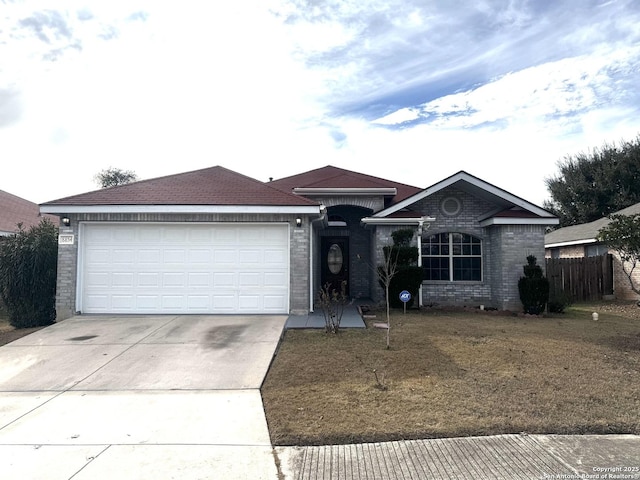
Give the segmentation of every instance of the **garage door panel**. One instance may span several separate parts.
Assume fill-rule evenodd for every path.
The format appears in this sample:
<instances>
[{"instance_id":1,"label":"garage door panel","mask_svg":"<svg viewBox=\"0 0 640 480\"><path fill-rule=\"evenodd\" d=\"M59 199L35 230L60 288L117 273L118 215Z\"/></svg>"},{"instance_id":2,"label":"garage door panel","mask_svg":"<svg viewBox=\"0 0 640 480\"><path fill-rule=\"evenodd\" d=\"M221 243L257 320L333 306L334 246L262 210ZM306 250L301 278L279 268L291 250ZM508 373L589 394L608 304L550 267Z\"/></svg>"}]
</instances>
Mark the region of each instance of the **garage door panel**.
<instances>
[{"instance_id":1,"label":"garage door panel","mask_svg":"<svg viewBox=\"0 0 640 480\"><path fill-rule=\"evenodd\" d=\"M154 249L142 248L138 250L138 262L148 264L156 264L160 262L162 257L161 258L162 252L158 249Z\"/></svg>"},{"instance_id":2,"label":"garage door panel","mask_svg":"<svg viewBox=\"0 0 640 480\"><path fill-rule=\"evenodd\" d=\"M245 273L240 273L238 277L239 281L238 283L241 288L253 287L257 288L262 286L262 278L263 274L259 272L249 272Z\"/></svg>"},{"instance_id":3,"label":"garage door panel","mask_svg":"<svg viewBox=\"0 0 640 480\"><path fill-rule=\"evenodd\" d=\"M136 303L134 295L130 294L123 295L119 294L114 294L110 296L111 303L107 302L107 307L109 310L110 306L114 311L126 311L135 310Z\"/></svg>"},{"instance_id":4,"label":"garage door panel","mask_svg":"<svg viewBox=\"0 0 640 480\"><path fill-rule=\"evenodd\" d=\"M85 263L92 264L108 264L112 256L110 250L105 248L88 248L85 252Z\"/></svg>"},{"instance_id":5,"label":"garage door panel","mask_svg":"<svg viewBox=\"0 0 640 480\"><path fill-rule=\"evenodd\" d=\"M104 287L108 288L110 285L111 276L106 272L92 272L85 277L85 288L89 289L94 288L99 288Z\"/></svg>"},{"instance_id":6,"label":"garage door panel","mask_svg":"<svg viewBox=\"0 0 640 480\"><path fill-rule=\"evenodd\" d=\"M158 310L161 306L161 297L158 295L136 295L136 310L139 310L153 312Z\"/></svg>"},{"instance_id":7,"label":"garage door panel","mask_svg":"<svg viewBox=\"0 0 640 480\"><path fill-rule=\"evenodd\" d=\"M186 275L181 272L162 272L162 286L164 287L173 289L175 287L185 287Z\"/></svg>"},{"instance_id":8,"label":"garage door panel","mask_svg":"<svg viewBox=\"0 0 640 480\"><path fill-rule=\"evenodd\" d=\"M185 244L188 238L188 229L177 225L175 226L168 226L162 228L162 241L169 243L174 243Z\"/></svg>"},{"instance_id":9,"label":"garage door panel","mask_svg":"<svg viewBox=\"0 0 640 480\"><path fill-rule=\"evenodd\" d=\"M268 312L278 312L285 308L286 308L286 295L266 295L262 298L264 298L264 310Z\"/></svg>"},{"instance_id":10,"label":"garage door panel","mask_svg":"<svg viewBox=\"0 0 640 480\"><path fill-rule=\"evenodd\" d=\"M103 312L109 311L109 301L110 297L104 294L100 295L87 294L85 298L85 302L88 308L97 312L105 311Z\"/></svg>"},{"instance_id":11,"label":"garage door panel","mask_svg":"<svg viewBox=\"0 0 640 480\"><path fill-rule=\"evenodd\" d=\"M263 282L265 287L280 287L286 284L287 279L286 272L265 272L263 277L265 282Z\"/></svg>"},{"instance_id":12,"label":"garage door panel","mask_svg":"<svg viewBox=\"0 0 640 480\"><path fill-rule=\"evenodd\" d=\"M289 264L288 229L286 225L210 224L96 224L85 224L81 243L83 263L81 286L81 310L87 313L147 313L152 312L175 313L287 313L289 297Z\"/></svg>"},{"instance_id":13,"label":"garage door panel","mask_svg":"<svg viewBox=\"0 0 640 480\"><path fill-rule=\"evenodd\" d=\"M117 272L112 274L111 275L111 286L117 288L130 288L134 287L134 281L135 275L131 272ZM103 281L108 281L108 274L102 273ZM96 284L92 284L93 287L97 286Z\"/></svg>"},{"instance_id":14,"label":"garage door panel","mask_svg":"<svg viewBox=\"0 0 640 480\"><path fill-rule=\"evenodd\" d=\"M254 294L242 294L242 293L238 295L238 310L241 312L255 311L261 309L261 296Z\"/></svg>"},{"instance_id":15,"label":"garage door panel","mask_svg":"<svg viewBox=\"0 0 640 480\"><path fill-rule=\"evenodd\" d=\"M233 293L214 293L212 296L212 308L214 312L232 312L237 310L237 300L236 302L237 295Z\"/></svg>"},{"instance_id":16,"label":"garage door panel","mask_svg":"<svg viewBox=\"0 0 640 480\"><path fill-rule=\"evenodd\" d=\"M210 249L190 249L188 253L188 262L192 264L196 263L200 263L210 265L212 257L212 253Z\"/></svg>"},{"instance_id":17,"label":"garage door panel","mask_svg":"<svg viewBox=\"0 0 640 480\"><path fill-rule=\"evenodd\" d=\"M236 286L236 272L219 272L213 274L213 289L224 289L230 287Z\"/></svg>"},{"instance_id":18,"label":"garage door panel","mask_svg":"<svg viewBox=\"0 0 640 480\"><path fill-rule=\"evenodd\" d=\"M224 264L234 265L238 263L238 251L234 249L214 249L213 258L214 264L219 265L226 265Z\"/></svg>"},{"instance_id":19,"label":"garage door panel","mask_svg":"<svg viewBox=\"0 0 640 480\"><path fill-rule=\"evenodd\" d=\"M238 253L239 258L238 259L238 263L243 264L257 264L261 263L262 257L262 253L260 250L252 249L241 249Z\"/></svg>"},{"instance_id":20,"label":"garage door panel","mask_svg":"<svg viewBox=\"0 0 640 480\"><path fill-rule=\"evenodd\" d=\"M183 310L185 307L185 295L163 295L161 301L162 309L171 311L178 310Z\"/></svg>"},{"instance_id":21,"label":"garage door panel","mask_svg":"<svg viewBox=\"0 0 640 480\"><path fill-rule=\"evenodd\" d=\"M130 243L135 242L136 238L136 231L131 229L127 227L118 227L113 230L112 235L111 242L116 244L123 243Z\"/></svg>"},{"instance_id":22,"label":"garage door panel","mask_svg":"<svg viewBox=\"0 0 640 480\"><path fill-rule=\"evenodd\" d=\"M186 297L187 303L188 311L201 311L206 312L211 310L211 300L209 295L190 295Z\"/></svg>"},{"instance_id":23,"label":"garage door panel","mask_svg":"<svg viewBox=\"0 0 640 480\"><path fill-rule=\"evenodd\" d=\"M288 257L288 252L284 249L275 249L271 248L264 251L264 264L274 264L281 265L285 262Z\"/></svg>"},{"instance_id":24,"label":"garage door panel","mask_svg":"<svg viewBox=\"0 0 640 480\"><path fill-rule=\"evenodd\" d=\"M185 263L186 259L186 249L163 249L162 256L164 264L170 264L172 263L181 265Z\"/></svg>"},{"instance_id":25,"label":"garage door panel","mask_svg":"<svg viewBox=\"0 0 640 480\"><path fill-rule=\"evenodd\" d=\"M188 286L192 288L201 287L211 287L211 274L207 272L190 272L188 275Z\"/></svg>"}]
</instances>

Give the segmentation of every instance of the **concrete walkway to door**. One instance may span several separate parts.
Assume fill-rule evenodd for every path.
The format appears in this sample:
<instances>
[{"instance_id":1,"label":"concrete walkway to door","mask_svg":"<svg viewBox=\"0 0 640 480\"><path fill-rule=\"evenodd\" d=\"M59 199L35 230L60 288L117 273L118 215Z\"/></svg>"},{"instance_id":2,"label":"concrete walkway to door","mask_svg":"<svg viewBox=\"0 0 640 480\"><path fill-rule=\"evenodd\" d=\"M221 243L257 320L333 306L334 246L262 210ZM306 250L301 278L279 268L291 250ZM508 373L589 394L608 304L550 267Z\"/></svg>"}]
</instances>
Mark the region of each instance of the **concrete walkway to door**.
<instances>
[{"instance_id":1,"label":"concrete walkway to door","mask_svg":"<svg viewBox=\"0 0 640 480\"><path fill-rule=\"evenodd\" d=\"M83 316L66 320L0 348L0 451L2 479L92 480L120 478L232 478L275 479L277 475L259 389L268 369L286 320L285 316Z\"/></svg>"}]
</instances>

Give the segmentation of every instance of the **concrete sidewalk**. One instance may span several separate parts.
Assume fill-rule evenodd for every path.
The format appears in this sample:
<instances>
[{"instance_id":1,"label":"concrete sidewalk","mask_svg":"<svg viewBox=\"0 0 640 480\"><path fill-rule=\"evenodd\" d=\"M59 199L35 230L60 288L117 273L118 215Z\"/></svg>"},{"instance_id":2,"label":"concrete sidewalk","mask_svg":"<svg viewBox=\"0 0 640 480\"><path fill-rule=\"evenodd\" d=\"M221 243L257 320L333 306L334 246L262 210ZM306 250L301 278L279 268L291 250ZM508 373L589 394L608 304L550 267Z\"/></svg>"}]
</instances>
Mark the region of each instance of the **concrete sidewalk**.
<instances>
[{"instance_id":1,"label":"concrete sidewalk","mask_svg":"<svg viewBox=\"0 0 640 480\"><path fill-rule=\"evenodd\" d=\"M285 325L285 329L303 329L307 328L318 329L325 329L325 319L322 309L318 308L313 312L301 315L290 315ZM359 305L366 303L371 303L371 301L356 300L352 303L345 305L340 325L341 328L367 328L358 309Z\"/></svg>"},{"instance_id":2,"label":"concrete sidewalk","mask_svg":"<svg viewBox=\"0 0 640 480\"><path fill-rule=\"evenodd\" d=\"M281 472L286 480L368 480L449 479L490 480L499 479L511 480L552 479L640 479L640 435L592 435L576 436L554 435L498 435L495 436L421 440L330 446L300 447L276 447L276 453L280 461Z\"/></svg>"}]
</instances>

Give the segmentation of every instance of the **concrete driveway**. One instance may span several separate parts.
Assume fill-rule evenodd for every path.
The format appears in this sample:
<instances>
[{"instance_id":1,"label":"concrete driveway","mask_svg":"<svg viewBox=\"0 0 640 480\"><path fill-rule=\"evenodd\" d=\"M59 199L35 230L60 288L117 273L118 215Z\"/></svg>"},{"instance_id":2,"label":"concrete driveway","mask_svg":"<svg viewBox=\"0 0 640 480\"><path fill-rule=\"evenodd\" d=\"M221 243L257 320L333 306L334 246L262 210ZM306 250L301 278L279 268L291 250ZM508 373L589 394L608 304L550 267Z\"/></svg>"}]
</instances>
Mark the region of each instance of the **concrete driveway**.
<instances>
[{"instance_id":1,"label":"concrete driveway","mask_svg":"<svg viewBox=\"0 0 640 480\"><path fill-rule=\"evenodd\" d=\"M277 475L259 390L286 322L286 316L84 316L68 319L0 348L0 451L2 479L54 479L173 478L235 478L276 479Z\"/></svg>"}]
</instances>

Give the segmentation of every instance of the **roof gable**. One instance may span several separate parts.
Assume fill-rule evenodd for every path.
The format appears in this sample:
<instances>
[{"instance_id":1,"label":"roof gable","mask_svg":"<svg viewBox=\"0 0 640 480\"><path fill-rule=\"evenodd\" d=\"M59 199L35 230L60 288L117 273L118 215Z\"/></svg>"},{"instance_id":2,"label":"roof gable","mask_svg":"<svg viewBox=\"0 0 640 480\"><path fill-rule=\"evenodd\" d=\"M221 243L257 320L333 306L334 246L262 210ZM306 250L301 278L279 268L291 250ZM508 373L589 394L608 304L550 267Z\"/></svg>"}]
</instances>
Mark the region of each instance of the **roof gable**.
<instances>
[{"instance_id":1,"label":"roof gable","mask_svg":"<svg viewBox=\"0 0 640 480\"><path fill-rule=\"evenodd\" d=\"M317 202L285 192L267 184L219 166L156 178L89 192L44 203L42 207L65 206L165 205L195 206L200 205L245 206L317 206Z\"/></svg>"},{"instance_id":2,"label":"roof gable","mask_svg":"<svg viewBox=\"0 0 640 480\"><path fill-rule=\"evenodd\" d=\"M324 167L269 182L268 184L273 186L286 192L292 192L296 189L360 189L364 190L371 189L395 189L395 194L392 199L393 204L421 191L420 188L336 167L330 165Z\"/></svg>"},{"instance_id":3,"label":"roof gable","mask_svg":"<svg viewBox=\"0 0 640 480\"><path fill-rule=\"evenodd\" d=\"M38 205L34 203L4 191L0 190L0 234L5 233L12 233L18 231L18 224L22 224L23 228L28 228L39 224L42 218ZM57 225L58 223L58 218L50 215L44 215L48 218Z\"/></svg>"},{"instance_id":4,"label":"roof gable","mask_svg":"<svg viewBox=\"0 0 640 480\"><path fill-rule=\"evenodd\" d=\"M508 223L516 219L528 219L532 222L536 219L543 219L548 224L555 224L558 220L553 214L523 199L489 183L464 171L459 172L421 191L374 215L376 217L386 217L421 200L450 187L456 188L469 194L486 200L496 205L496 210L482 220L484 224L497 223Z\"/></svg>"}]
</instances>

